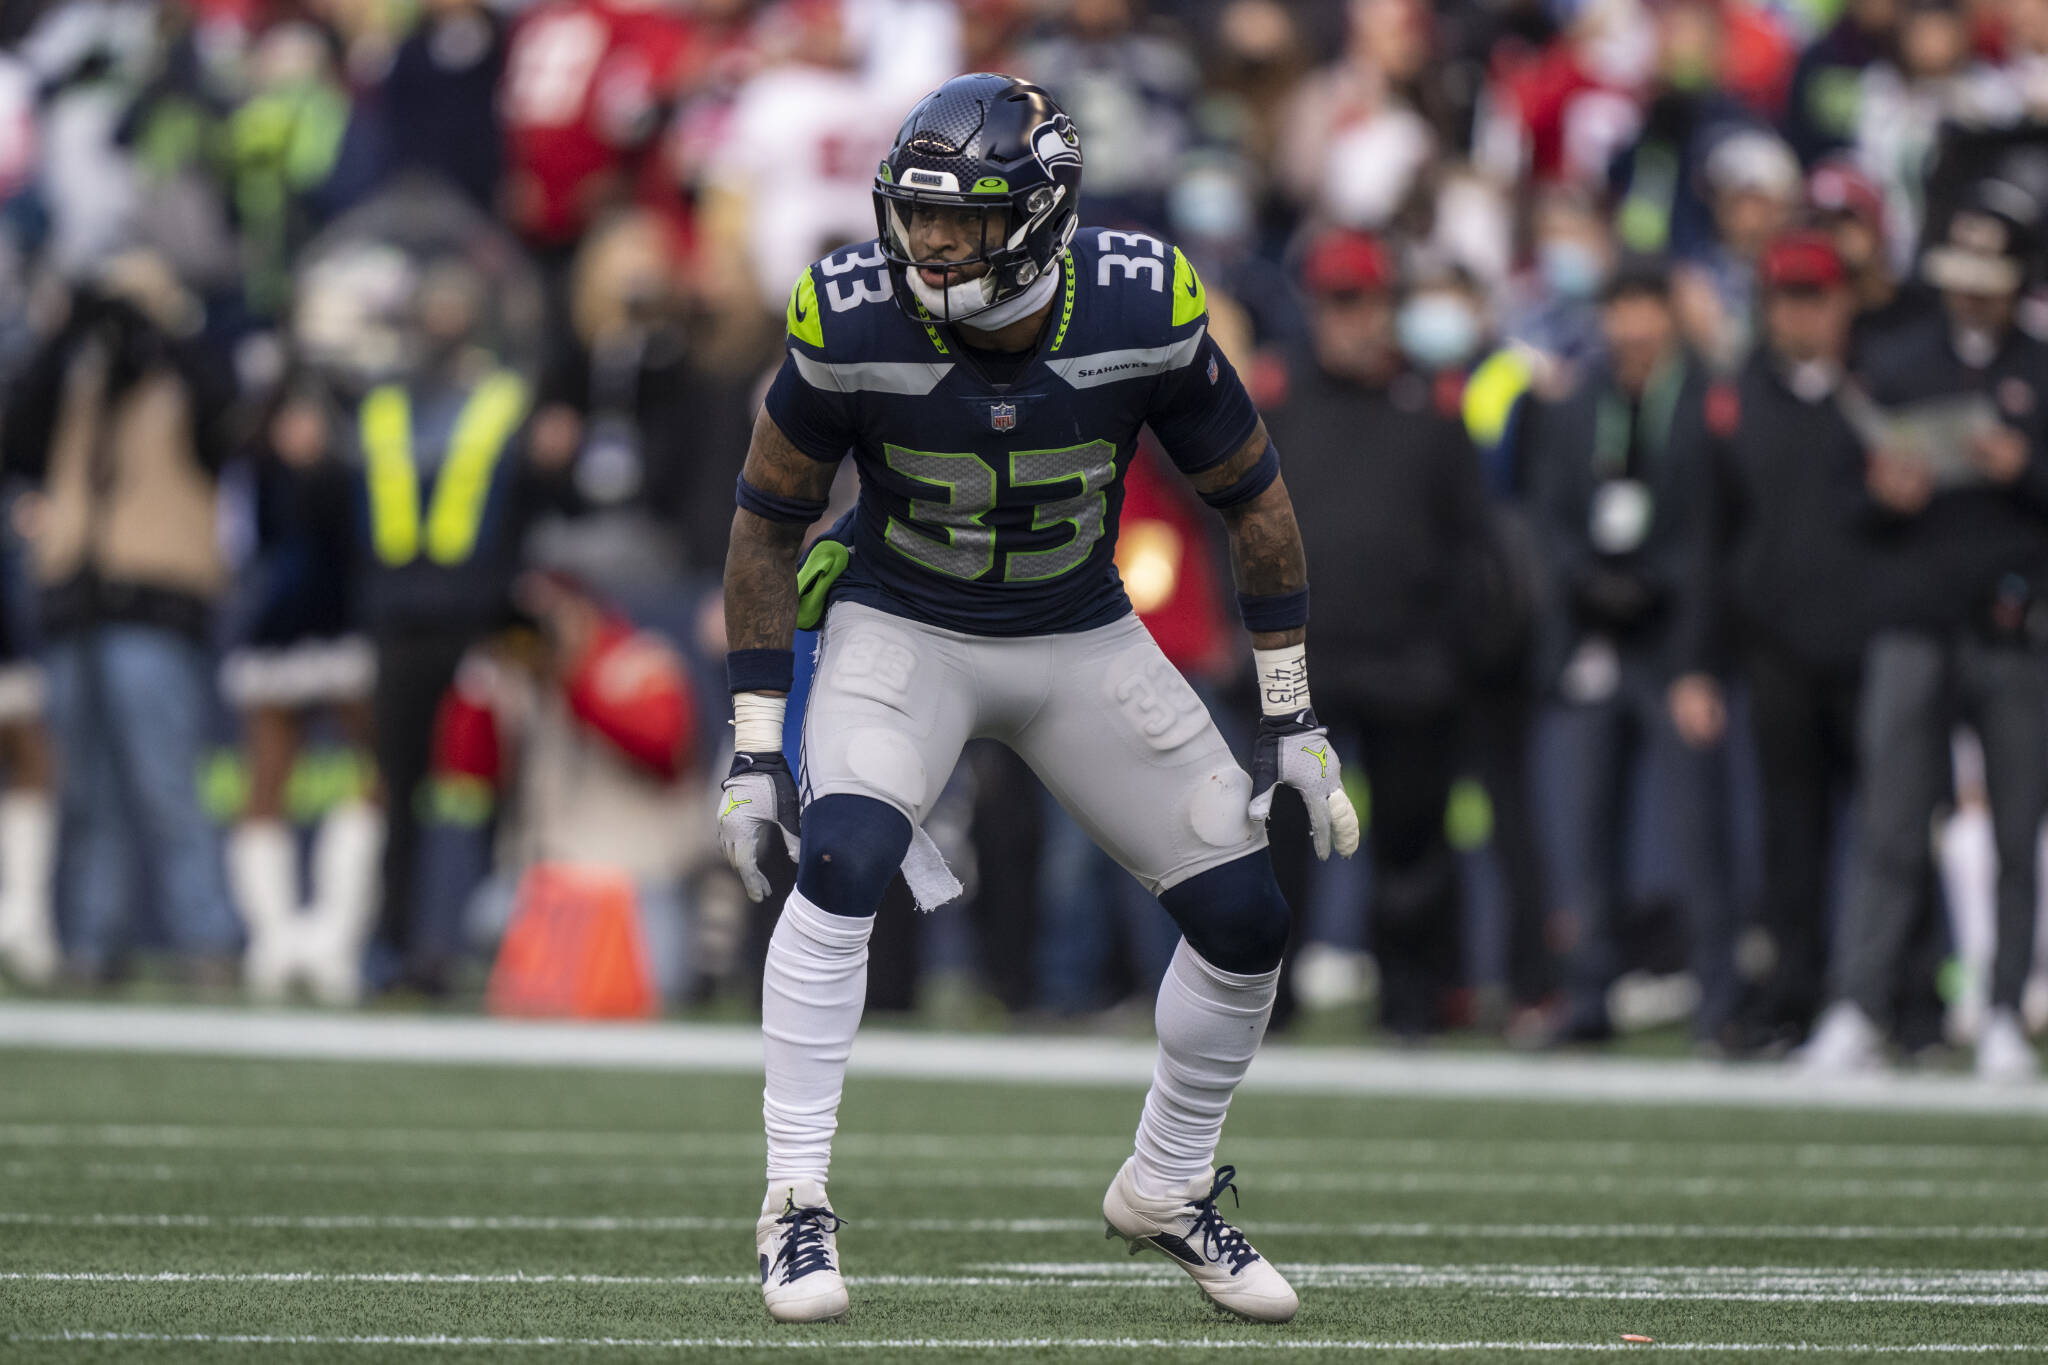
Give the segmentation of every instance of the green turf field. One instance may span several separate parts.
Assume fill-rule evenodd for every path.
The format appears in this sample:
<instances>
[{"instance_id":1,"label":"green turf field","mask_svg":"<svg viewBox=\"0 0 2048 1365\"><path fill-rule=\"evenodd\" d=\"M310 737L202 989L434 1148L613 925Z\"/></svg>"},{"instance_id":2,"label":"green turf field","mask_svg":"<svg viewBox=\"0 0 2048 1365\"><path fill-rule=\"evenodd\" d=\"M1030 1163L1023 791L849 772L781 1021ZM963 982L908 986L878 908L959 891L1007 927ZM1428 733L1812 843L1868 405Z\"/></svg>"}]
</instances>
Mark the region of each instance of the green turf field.
<instances>
[{"instance_id":1,"label":"green turf field","mask_svg":"<svg viewBox=\"0 0 2048 1365\"><path fill-rule=\"evenodd\" d=\"M1137 1091L854 1079L833 1184L855 1307L849 1324L790 1330L768 1322L753 1282L751 1232L759 1194L758 1082L747 1077L0 1051L0 1359L11 1361L631 1361L658 1357L839 1360L1568 1360L1629 1351L1728 1360L2048 1357L2048 1120L1247 1094L1226 1131L1222 1157L1239 1165L1244 1227L1303 1291L1301 1317L1278 1330L1221 1319L1166 1262L1104 1242L1096 1209L1134 1125Z\"/></svg>"}]
</instances>

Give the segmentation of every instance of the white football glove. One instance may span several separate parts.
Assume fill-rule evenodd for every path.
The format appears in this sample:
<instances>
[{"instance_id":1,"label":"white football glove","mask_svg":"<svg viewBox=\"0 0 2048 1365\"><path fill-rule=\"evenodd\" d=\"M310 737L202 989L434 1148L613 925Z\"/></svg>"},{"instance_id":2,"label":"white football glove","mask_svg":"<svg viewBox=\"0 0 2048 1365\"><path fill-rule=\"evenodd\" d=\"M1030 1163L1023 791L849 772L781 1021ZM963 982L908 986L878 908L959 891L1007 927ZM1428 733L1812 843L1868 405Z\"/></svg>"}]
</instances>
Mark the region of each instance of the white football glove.
<instances>
[{"instance_id":1,"label":"white football glove","mask_svg":"<svg viewBox=\"0 0 2048 1365\"><path fill-rule=\"evenodd\" d=\"M1254 794L1247 810L1251 819L1264 823L1270 816L1275 790L1282 785L1296 789L1307 808L1316 856L1327 861L1333 845L1340 856L1352 857L1360 843L1360 820L1342 785L1340 764L1326 732L1310 709L1292 714L1262 717L1254 751L1252 773Z\"/></svg>"},{"instance_id":2,"label":"white football glove","mask_svg":"<svg viewBox=\"0 0 2048 1365\"><path fill-rule=\"evenodd\" d=\"M799 855L799 806L794 778L782 753L741 753L735 754L731 770L722 785L723 798L719 810L719 840L724 855L739 876L750 901L761 902L769 895L770 885L759 864L761 842L772 830L779 831L789 859L795 864Z\"/></svg>"}]
</instances>

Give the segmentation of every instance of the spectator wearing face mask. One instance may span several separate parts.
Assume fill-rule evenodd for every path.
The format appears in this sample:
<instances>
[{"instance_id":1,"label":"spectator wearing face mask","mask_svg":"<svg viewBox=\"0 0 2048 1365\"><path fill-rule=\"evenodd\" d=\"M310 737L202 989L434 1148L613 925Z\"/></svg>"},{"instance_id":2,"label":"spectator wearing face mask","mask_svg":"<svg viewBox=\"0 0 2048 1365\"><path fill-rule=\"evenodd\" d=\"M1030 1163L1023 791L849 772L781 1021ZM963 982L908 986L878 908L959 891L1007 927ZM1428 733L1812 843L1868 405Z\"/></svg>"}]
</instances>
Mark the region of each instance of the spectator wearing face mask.
<instances>
[{"instance_id":1,"label":"spectator wearing face mask","mask_svg":"<svg viewBox=\"0 0 2048 1365\"><path fill-rule=\"evenodd\" d=\"M2028 194L1994 179L1975 185L1924 262L1927 279L1941 292L1943 316L1901 334L1868 366L1869 395L1888 409L1946 399L1973 405L1945 434L1878 447L1868 467L1871 547L1883 571L1869 588L1878 631L1868 651L1860 731L1865 782L1858 852L1832 975L1835 998L1805 1055L1806 1066L1822 1074L1866 1069L1882 1064L1884 1032L1930 851L1928 828L1950 782L1950 726L1958 716L1980 734L1998 860L1997 919L1990 1011L1977 1041L1976 1068L1987 1079L2022 1080L2038 1069L2018 1014L2035 938L2038 833L2048 809L2048 452L2048 348L2015 326L2015 307L2036 245L2040 208Z\"/></svg>"},{"instance_id":2,"label":"spectator wearing face mask","mask_svg":"<svg viewBox=\"0 0 2048 1365\"><path fill-rule=\"evenodd\" d=\"M1395 315L1396 340L1401 354L1453 398L1466 368L1475 360L1486 337L1484 305L1477 283L1462 268L1422 261L1412 273L1409 288Z\"/></svg>"},{"instance_id":3,"label":"spectator wearing face mask","mask_svg":"<svg viewBox=\"0 0 2048 1365\"><path fill-rule=\"evenodd\" d=\"M1719 756L1686 742L1673 724L1664 699L1676 672L1676 609L1699 529L1695 491L1709 455L1708 376L1682 345L1673 314L1668 271L1656 261L1631 260L1618 269L1602 300L1605 358L1569 396L1533 407L1526 428L1538 537L1555 595L1545 629L1543 669L1558 699L1551 722L1553 840L1559 905L1577 927L1569 958L1569 1013L1558 1023L1561 1040L1592 1041L1612 1034L1606 994L1622 970L1618 933L1636 818L1661 817L1670 870L1691 921L1692 969L1703 994L1693 1029L1701 1040L1712 1039L1733 1008L1733 976ZM1651 792L1637 793L1633 778L1644 758L1663 779Z\"/></svg>"},{"instance_id":4,"label":"spectator wearing face mask","mask_svg":"<svg viewBox=\"0 0 2048 1365\"><path fill-rule=\"evenodd\" d=\"M1286 269L1257 250L1257 209L1249 167L1235 159L1203 157L1188 165L1168 196L1168 214L1174 240L1199 269L1211 295L1225 293L1244 310L1250 333L1246 340L1252 352L1237 363L1258 402L1277 395L1272 383L1277 368L1284 385L1283 349L1298 344L1307 331L1300 302Z\"/></svg>"},{"instance_id":5,"label":"spectator wearing face mask","mask_svg":"<svg viewBox=\"0 0 2048 1365\"><path fill-rule=\"evenodd\" d=\"M1269 430L1306 495L1300 511L1317 581L1353 586L1318 638L1318 703L1335 732L1353 735L1372 793L1373 888L1367 939L1380 967L1384 1026L1409 1037L1444 1029L1446 996L1460 978L1458 872L1445 832L1445 810L1459 755L1463 674L1460 650L1465 621L1463 572L1489 536L1486 497L1475 456L1457 415L1455 385L1446 390L1401 359L1404 341L1420 336L1437 355L1468 354L1478 335L1476 320L1398 324L1387 250L1371 236L1339 230L1315 240L1304 261L1303 283L1310 300L1312 351L1297 367L1286 404L1268 413ZM1276 864L1299 884L1309 864L1305 824L1275 834ZM1462 306L1454 290L1441 294L1445 309Z\"/></svg>"},{"instance_id":6,"label":"spectator wearing face mask","mask_svg":"<svg viewBox=\"0 0 2048 1365\"><path fill-rule=\"evenodd\" d=\"M1808 230L1781 236L1760 259L1764 341L1710 412L1715 434L1700 513L1705 530L1681 611L1680 676L1671 689L1672 718L1681 737L1696 747L1718 743L1728 721L1719 677L1738 675L1748 690L1763 785L1764 888L1759 927L1769 945L1768 968L1748 993L1734 1042L1743 1049L1778 1049L1802 1041L1823 1001L1835 814L1850 793L1855 773L1855 719L1866 625L1859 608L1873 565L1845 510L1860 487L1865 447L1841 406L1857 300L1851 280L1828 235Z\"/></svg>"},{"instance_id":7,"label":"spectator wearing face mask","mask_svg":"<svg viewBox=\"0 0 2048 1365\"><path fill-rule=\"evenodd\" d=\"M1614 244L1606 218L1592 195L1574 186L1555 186L1538 195L1531 220L1530 268L1512 284L1502 326L1504 339L1539 356L1556 381L1568 387L1576 367L1593 358L1600 346L1598 297L1614 264Z\"/></svg>"}]
</instances>

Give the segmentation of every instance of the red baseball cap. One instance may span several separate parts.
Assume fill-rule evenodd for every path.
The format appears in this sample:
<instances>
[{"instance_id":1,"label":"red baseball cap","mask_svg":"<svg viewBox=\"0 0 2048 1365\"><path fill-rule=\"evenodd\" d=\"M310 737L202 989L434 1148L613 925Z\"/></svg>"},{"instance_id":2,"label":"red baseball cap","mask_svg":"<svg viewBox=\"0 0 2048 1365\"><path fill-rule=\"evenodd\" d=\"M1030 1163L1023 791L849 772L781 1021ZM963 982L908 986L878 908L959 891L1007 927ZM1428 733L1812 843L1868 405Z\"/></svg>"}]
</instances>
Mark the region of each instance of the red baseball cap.
<instances>
[{"instance_id":1,"label":"red baseball cap","mask_svg":"<svg viewBox=\"0 0 2048 1365\"><path fill-rule=\"evenodd\" d=\"M1878 186L1851 161L1843 157L1834 157L1823 162L1812 171L1807 182L1807 202L1816 212L1824 214L1849 214L1872 228L1882 229L1884 214L1883 198Z\"/></svg>"},{"instance_id":2,"label":"red baseball cap","mask_svg":"<svg viewBox=\"0 0 2048 1365\"><path fill-rule=\"evenodd\" d=\"M1779 236L1766 250L1760 263L1760 276L1765 286L1773 289L1794 288L1819 289L1844 284L1847 274L1832 242L1825 234L1812 231L1795 231Z\"/></svg>"},{"instance_id":3,"label":"red baseball cap","mask_svg":"<svg viewBox=\"0 0 2048 1365\"><path fill-rule=\"evenodd\" d=\"M1346 229L1333 229L1319 236L1310 247L1302 264L1302 281L1305 289L1314 294L1375 290L1390 288L1393 273L1387 252L1379 240L1367 233Z\"/></svg>"}]
</instances>

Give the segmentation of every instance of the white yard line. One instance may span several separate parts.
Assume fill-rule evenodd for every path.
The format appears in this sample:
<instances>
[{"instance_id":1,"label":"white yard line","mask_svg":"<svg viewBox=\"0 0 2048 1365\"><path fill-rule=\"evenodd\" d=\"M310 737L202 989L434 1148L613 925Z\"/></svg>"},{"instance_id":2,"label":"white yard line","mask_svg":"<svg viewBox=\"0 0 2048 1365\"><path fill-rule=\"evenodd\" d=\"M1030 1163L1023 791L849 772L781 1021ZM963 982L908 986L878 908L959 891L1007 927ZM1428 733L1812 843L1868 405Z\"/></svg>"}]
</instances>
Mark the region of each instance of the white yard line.
<instances>
[{"instance_id":1,"label":"white yard line","mask_svg":"<svg viewBox=\"0 0 2048 1365\"><path fill-rule=\"evenodd\" d=\"M853 1338L830 1335L742 1337L609 1338L424 1335L325 1335L77 1332L0 1335L0 1342L51 1344L68 1342L277 1346L337 1346L480 1349L517 1348L549 1349L862 1351L867 1350L992 1351L1034 1350L1331 1351L1394 1353L1456 1352L1569 1354L1655 1351L1712 1354L1883 1355L1979 1355L2048 1353L2048 1345L2024 1343L1935 1343L1891 1344L1783 1342L1752 1343L1661 1341L1651 1348L1620 1341L1457 1341L1317 1339L1265 1334L1233 1338Z\"/></svg>"},{"instance_id":2,"label":"white yard line","mask_svg":"<svg viewBox=\"0 0 2048 1365\"><path fill-rule=\"evenodd\" d=\"M661 1071L759 1073L761 1056L758 1030L738 1025L553 1023L81 1004L0 1002L0 1047L113 1050L146 1053L514 1065L600 1066ZM1499 1056L1276 1046L1260 1054L1245 1083L1252 1091L1658 1104L1710 1104L1748 1107L2048 1115L2048 1085L1993 1086L1960 1075L1892 1074L1821 1081L1775 1066L1735 1067L1689 1060ZM923 1079L1141 1087L1150 1079L1154 1048L1145 1041L1097 1038L969 1036L870 1030L853 1050L853 1073Z\"/></svg>"},{"instance_id":3,"label":"white yard line","mask_svg":"<svg viewBox=\"0 0 2048 1365\"><path fill-rule=\"evenodd\" d=\"M1781 1303L1905 1303L2004 1308L2048 1305L2048 1272L1955 1270L1897 1271L1878 1268L1838 1270L1785 1267L1633 1267L1554 1265L1437 1266L1391 1263L1285 1266L1291 1281L1302 1288L1457 1292L1493 1297L1620 1301L1673 1300ZM654 1287L755 1286L757 1277L736 1274L624 1275L516 1271L496 1273L279 1271L275 1272L212 1272L0 1271L0 1282L187 1286L193 1284L346 1284L531 1287L540 1285ZM856 1287L966 1287L1063 1290L1184 1289L1188 1282L1177 1269L1154 1262L1128 1267L1109 1262L999 1264L975 1267L982 1274L850 1276Z\"/></svg>"},{"instance_id":4,"label":"white yard line","mask_svg":"<svg viewBox=\"0 0 2048 1365\"><path fill-rule=\"evenodd\" d=\"M1806 1241L2048 1241L2048 1225L1910 1225L1641 1223L1584 1224L1558 1223L1340 1222L1258 1220L1253 1229L1262 1234L1387 1239L1575 1241L1724 1239ZM754 1219L698 1215L630 1216L321 1214L236 1214L0 1212L0 1226L214 1229L368 1230L609 1233L751 1230ZM947 1234L1100 1234L1100 1219L975 1219L875 1217L856 1220L872 1229Z\"/></svg>"},{"instance_id":5,"label":"white yard line","mask_svg":"<svg viewBox=\"0 0 2048 1365\"><path fill-rule=\"evenodd\" d=\"M1382 1172L1356 1171L1268 1172L1247 1177L1244 1183L1259 1192L1472 1195L1643 1196L1685 1198L1851 1199L2040 1201L2048 1198L2048 1180L2010 1178L1981 1180L1847 1178L1547 1174L1516 1172ZM50 1160L0 1162L0 1181L44 1182L53 1179L166 1183L198 1182L385 1185L392 1184L515 1186L685 1186L755 1179L759 1165L720 1167L694 1163L663 1166L421 1166L320 1163L201 1165L171 1163L78 1163ZM862 1188L1091 1189L1106 1184L1105 1166L1023 1167L998 1162L976 1166L840 1166L843 1181Z\"/></svg>"},{"instance_id":6,"label":"white yard line","mask_svg":"<svg viewBox=\"0 0 2048 1365\"><path fill-rule=\"evenodd\" d=\"M0 1272L0 1282L185 1285L206 1283L353 1284L447 1286L529 1286L552 1285L620 1287L760 1286L758 1274L688 1274L671 1276L533 1273L331 1272ZM1000 1275L849 1275L846 1282L857 1287L1005 1287L1082 1289L1107 1287L1099 1277L1024 1277ZM1143 1288L1158 1285L1186 1286L1186 1277L1174 1271L1170 1280L1163 1275L1133 1282Z\"/></svg>"},{"instance_id":7,"label":"white yard line","mask_svg":"<svg viewBox=\"0 0 2048 1365\"><path fill-rule=\"evenodd\" d=\"M1292 1162L1345 1161L1359 1167L1488 1165L1529 1166L1547 1172L1560 1168L1638 1166L1834 1169L2023 1170L2048 1180L2048 1145L1688 1142L1682 1132L1654 1142L1452 1138L1420 1139L1230 1137L1225 1155ZM584 1158L609 1161L623 1158L758 1157L763 1148L760 1134L557 1129L502 1130L437 1127L336 1127L100 1123L0 1122L0 1148L260 1150L419 1155ZM923 1163L946 1159L1116 1162L1129 1153L1129 1138L1121 1135L1052 1134L842 1133L834 1142L835 1155L855 1161Z\"/></svg>"}]
</instances>

